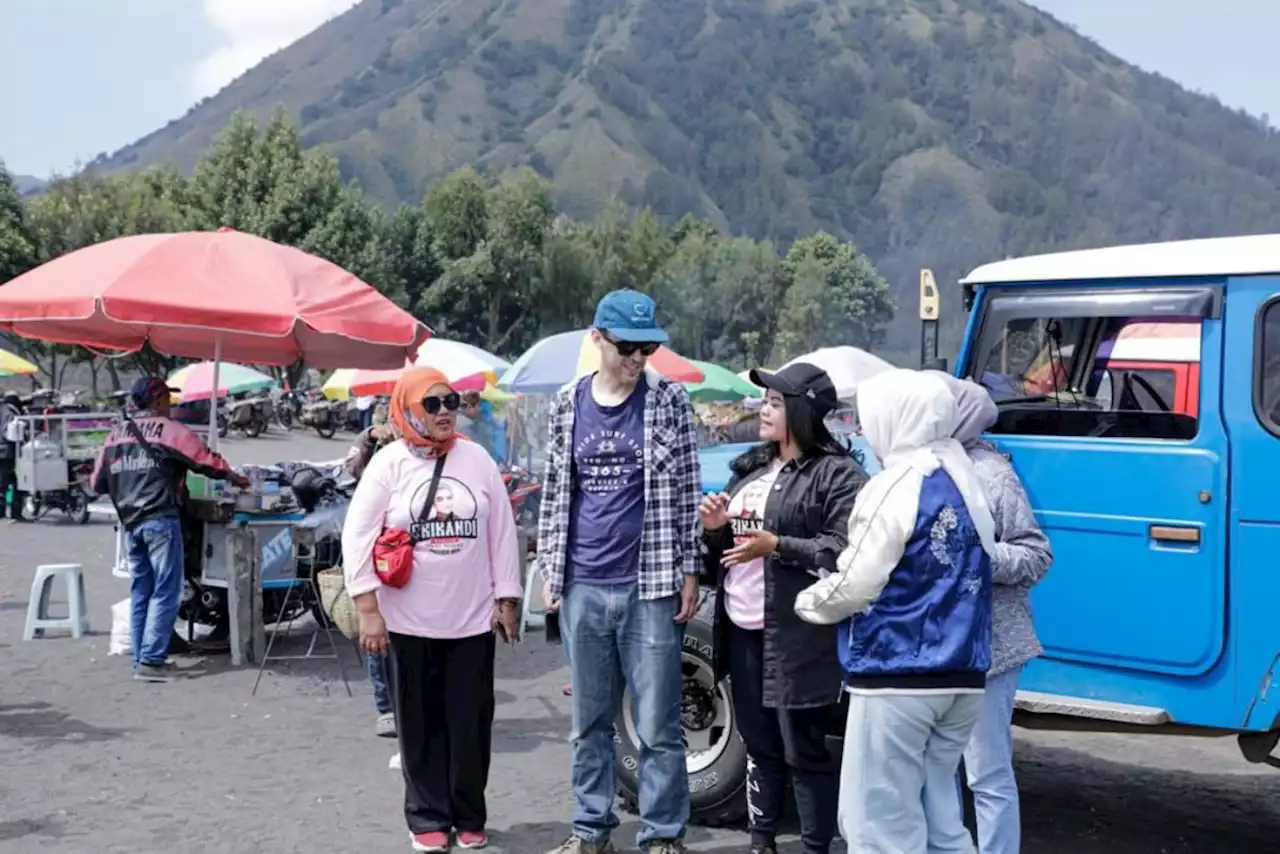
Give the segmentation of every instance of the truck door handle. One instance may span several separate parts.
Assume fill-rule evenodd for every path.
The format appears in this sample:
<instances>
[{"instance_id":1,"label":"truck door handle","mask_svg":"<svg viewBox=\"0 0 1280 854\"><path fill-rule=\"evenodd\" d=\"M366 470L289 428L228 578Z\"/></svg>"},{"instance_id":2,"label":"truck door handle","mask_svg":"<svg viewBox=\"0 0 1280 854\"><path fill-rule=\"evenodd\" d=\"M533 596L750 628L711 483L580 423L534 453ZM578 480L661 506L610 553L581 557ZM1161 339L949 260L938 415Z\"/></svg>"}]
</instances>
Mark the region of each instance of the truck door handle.
<instances>
[{"instance_id":1,"label":"truck door handle","mask_svg":"<svg viewBox=\"0 0 1280 854\"><path fill-rule=\"evenodd\" d=\"M1152 540L1163 541L1168 541L1191 544L1198 544L1201 538L1200 528L1192 526L1182 526L1150 525L1149 530L1149 536Z\"/></svg>"}]
</instances>

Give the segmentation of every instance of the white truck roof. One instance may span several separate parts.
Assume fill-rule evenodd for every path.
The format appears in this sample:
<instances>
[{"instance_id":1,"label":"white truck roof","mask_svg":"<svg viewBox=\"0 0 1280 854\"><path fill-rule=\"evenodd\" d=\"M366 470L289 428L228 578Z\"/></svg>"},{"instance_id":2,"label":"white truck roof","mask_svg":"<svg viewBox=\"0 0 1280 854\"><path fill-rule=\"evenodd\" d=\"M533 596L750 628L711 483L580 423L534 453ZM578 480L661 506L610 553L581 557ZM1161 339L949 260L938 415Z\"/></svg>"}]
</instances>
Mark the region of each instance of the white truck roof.
<instances>
[{"instance_id":1,"label":"white truck roof","mask_svg":"<svg viewBox=\"0 0 1280 854\"><path fill-rule=\"evenodd\" d=\"M1280 233L1142 244L1065 252L1016 258L985 264L972 271L961 283L975 285L1056 281L1081 281L1259 275L1280 273Z\"/></svg>"}]
</instances>

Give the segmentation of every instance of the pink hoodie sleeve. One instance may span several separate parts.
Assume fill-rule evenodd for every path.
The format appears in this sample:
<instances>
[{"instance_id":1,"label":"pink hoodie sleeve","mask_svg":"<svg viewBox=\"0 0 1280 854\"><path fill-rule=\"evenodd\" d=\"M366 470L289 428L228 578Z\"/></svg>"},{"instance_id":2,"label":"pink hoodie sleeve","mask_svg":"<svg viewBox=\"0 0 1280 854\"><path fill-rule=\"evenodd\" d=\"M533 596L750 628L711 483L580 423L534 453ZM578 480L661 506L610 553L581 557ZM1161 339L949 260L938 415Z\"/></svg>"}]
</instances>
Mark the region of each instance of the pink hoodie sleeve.
<instances>
[{"instance_id":1,"label":"pink hoodie sleeve","mask_svg":"<svg viewBox=\"0 0 1280 854\"><path fill-rule=\"evenodd\" d=\"M345 585L352 598L376 590L383 586L374 569L373 548L384 527L392 492L390 484L390 454L377 454L370 462L357 486L346 515L342 536L342 547Z\"/></svg>"},{"instance_id":2,"label":"pink hoodie sleeve","mask_svg":"<svg viewBox=\"0 0 1280 854\"><path fill-rule=\"evenodd\" d=\"M495 599L509 598L520 599L523 595L523 584L520 575L520 557L515 516L501 472L492 460L487 460L491 471L489 488L490 516L488 523L488 551Z\"/></svg>"}]
</instances>

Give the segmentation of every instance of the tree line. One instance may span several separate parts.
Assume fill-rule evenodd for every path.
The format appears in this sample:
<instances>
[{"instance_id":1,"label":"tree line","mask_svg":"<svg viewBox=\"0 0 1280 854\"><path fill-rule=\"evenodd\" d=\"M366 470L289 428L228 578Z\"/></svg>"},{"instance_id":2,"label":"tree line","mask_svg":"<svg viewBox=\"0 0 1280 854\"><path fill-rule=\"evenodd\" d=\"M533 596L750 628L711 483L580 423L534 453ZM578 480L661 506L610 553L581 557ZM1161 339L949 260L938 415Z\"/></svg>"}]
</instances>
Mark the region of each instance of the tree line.
<instances>
[{"instance_id":1,"label":"tree line","mask_svg":"<svg viewBox=\"0 0 1280 854\"><path fill-rule=\"evenodd\" d=\"M92 167L52 181L40 196L22 198L0 162L0 283L70 251L125 235L230 227L303 249L345 267L431 326L438 335L467 341L511 359L546 335L589 325L596 300L608 290L626 287L652 293L678 353L736 368L777 363L820 346L849 343L871 349L881 343L894 308L885 280L853 245L821 232L797 239L781 253L772 243L718 232L710 223L688 215L669 223L650 210L613 205L591 222L576 221L557 211L548 183L532 169L496 177L463 167L427 190L420 201L387 213L341 176L337 160L321 149L304 149L296 128L281 109L262 126L243 112L235 115L187 175L173 167L152 167L131 173L103 173ZM101 371L117 389L122 370L171 370L177 363L154 352L113 360L78 349L12 338L4 344L40 366L42 384L59 387L69 365L87 363L96 389Z\"/></svg>"}]
</instances>

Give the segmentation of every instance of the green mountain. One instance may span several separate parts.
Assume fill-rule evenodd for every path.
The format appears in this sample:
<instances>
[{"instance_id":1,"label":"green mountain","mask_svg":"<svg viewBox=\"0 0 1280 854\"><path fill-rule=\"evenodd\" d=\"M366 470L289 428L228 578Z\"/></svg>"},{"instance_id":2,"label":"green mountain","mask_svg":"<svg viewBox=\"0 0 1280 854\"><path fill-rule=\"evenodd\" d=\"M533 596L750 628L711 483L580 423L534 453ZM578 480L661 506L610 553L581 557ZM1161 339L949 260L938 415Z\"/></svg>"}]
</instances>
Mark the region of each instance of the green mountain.
<instances>
[{"instance_id":1,"label":"green mountain","mask_svg":"<svg viewBox=\"0 0 1280 854\"><path fill-rule=\"evenodd\" d=\"M931 265L945 284L982 262L1006 255L1113 243L1280 230L1280 141L1264 122L1125 63L1046 15L1016 0L367 0L273 56L185 116L105 160L109 169L171 160L187 168L238 107L263 117L280 101L295 113L308 144L326 146L338 157L344 173L385 203L419 198L428 185L464 163L499 171L528 163L551 180L557 202L571 215L589 215L612 201L650 206L666 217L692 211L729 230L781 241L822 228L852 240L874 260L895 288L901 308L892 342L911 342L918 268ZM959 320L953 292L950 317Z\"/></svg>"}]
</instances>

